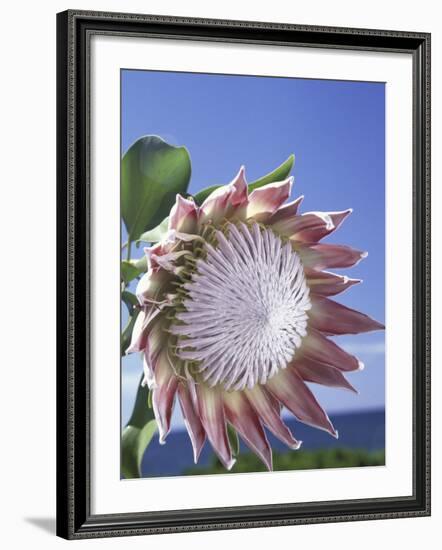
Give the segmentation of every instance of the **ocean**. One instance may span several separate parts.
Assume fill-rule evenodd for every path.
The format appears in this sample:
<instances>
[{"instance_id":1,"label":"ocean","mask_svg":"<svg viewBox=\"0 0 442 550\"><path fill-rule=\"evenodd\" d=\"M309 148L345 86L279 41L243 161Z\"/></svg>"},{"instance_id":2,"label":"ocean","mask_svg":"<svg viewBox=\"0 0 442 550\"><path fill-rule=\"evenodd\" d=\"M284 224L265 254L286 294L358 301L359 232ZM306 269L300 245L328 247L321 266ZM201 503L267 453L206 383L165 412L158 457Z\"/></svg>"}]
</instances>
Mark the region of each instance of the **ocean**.
<instances>
[{"instance_id":1,"label":"ocean","mask_svg":"<svg viewBox=\"0 0 442 550\"><path fill-rule=\"evenodd\" d=\"M307 450L339 448L363 449L367 451L381 450L385 448L385 410L370 410L372 411L333 414L329 415L339 434L339 440L334 438L328 434L300 423L293 419L285 419L286 423L290 428L297 439L303 441L301 449ZM192 449L189 437L185 430L176 430L169 434L165 445L159 445L157 434L152 440L144 456L141 467L143 477L175 476L182 475L185 470L194 466ZM199 460L198 465L204 466L209 465L212 461L214 454L209 443L206 441ZM274 450L283 452L288 450L286 446L267 432L269 441ZM241 442L241 451L248 451L247 447Z\"/></svg>"}]
</instances>

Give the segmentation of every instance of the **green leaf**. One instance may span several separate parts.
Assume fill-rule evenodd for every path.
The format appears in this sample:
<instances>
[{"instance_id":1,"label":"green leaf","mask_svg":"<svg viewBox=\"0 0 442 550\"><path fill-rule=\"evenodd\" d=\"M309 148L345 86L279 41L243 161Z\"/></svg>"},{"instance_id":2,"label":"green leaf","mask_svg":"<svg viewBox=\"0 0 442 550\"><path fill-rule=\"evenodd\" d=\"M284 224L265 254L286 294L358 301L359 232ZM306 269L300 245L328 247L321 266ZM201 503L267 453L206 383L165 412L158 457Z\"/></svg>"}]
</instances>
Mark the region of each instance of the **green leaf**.
<instances>
[{"instance_id":1,"label":"green leaf","mask_svg":"<svg viewBox=\"0 0 442 550\"><path fill-rule=\"evenodd\" d=\"M123 281L127 284L134 279L139 276L143 273L147 271L147 260L146 256L144 256L137 260L123 260L121 263L121 277Z\"/></svg>"},{"instance_id":2,"label":"green leaf","mask_svg":"<svg viewBox=\"0 0 442 550\"><path fill-rule=\"evenodd\" d=\"M236 431L231 424L227 424L227 433L233 457L237 457L239 455L240 449L240 444L238 435Z\"/></svg>"},{"instance_id":3,"label":"green leaf","mask_svg":"<svg viewBox=\"0 0 442 550\"><path fill-rule=\"evenodd\" d=\"M121 297L127 308L129 313L129 318L127 323L121 335L121 355L124 356L126 349L129 347L131 339L133 329L137 315L137 312L134 308L134 306L138 305L138 301L135 295L130 292L126 290L122 292Z\"/></svg>"},{"instance_id":4,"label":"green leaf","mask_svg":"<svg viewBox=\"0 0 442 550\"><path fill-rule=\"evenodd\" d=\"M123 157L121 171L121 206L122 216L127 229L129 242L137 240L142 233L155 227L168 215L175 201L176 193L186 195L191 173L191 165L189 153L185 147L176 147L169 144L157 136L146 136L137 140L128 150Z\"/></svg>"},{"instance_id":5,"label":"green leaf","mask_svg":"<svg viewBox=\"0 0 442 550\"><path fill-rule=\"evenodd\" d=\"M130 315L127 323L121 335L121 356L124 356L126 351L130 344L133 330L137 315L133 314L134 315Z\"/></svg>"},{"instance_id":6,"label":"green leaf","mask_svg":"<svg viewBox=\"0 0 442 550\"><path fill-rule=\"evenodd\" d=\"M138 306L138 300L136 296L132 293L126 290L124 290L121 295L121 299L125 304L128 309L130 315L132 315L134 306Z\"/></svg>"},{"instance_id":7,"label":"green leaf","mask_svg":"<svg viewBox=\"0 0 442 550\"><path fill-rule=\"evenodd\" d=\"M139 384L132 415L122 433L121 462L121 467L124 477L128 479L141 477L140 467L143 456L157 428L152 408L148 407L149 390L147 386L141 386L142 377Z\"/></svg>"},{"instance_id":8,"label":"green leaf","mask_svg":"<svg viewBox=\"0 0 442 550\"><path fill-rule=\"evenodd\" d=\"M122 436L122 446L121 469L123 474L126 479L138 478L141 477L141 462L145 451L157 429L156 420L151 420L140 429L129 425L124 428Z\"/></svg>"},{"instance_id":9,"label":"green leaf","mask_svg":"<svg viewBox=\"0 0 442 550\"><path fill-rule=\"evenodd\" d=\"M273 171L249 184L248 187L249 192L254 190L267 184L285 180L289 175L293 166L295 158L293 154L288 157L289 158ZM200 206L210 194L222 185L216 185L203 189L193 196L196 203Z\"/></svg>"},{"instance_id":10,"label":"green leaf","mask_svg":"<svg viewBox=\"0 0 442 550\"><path fill-rule=\"evenodd\" d=\"M144 233L139 237L138 241L142 241L152 243L160 241L166 234L168 230L169 217L166 217L161 223L151 230Z\"/></svg>"},{"instance_id":11,"label":"green leaf","mask_svg":"<svg viewBox=\"0 0 442 550\"><path fill-rule=\"evenodd\" d=\"M133 264L131 261L123 260L121 263L121 277L123 281L127 284L128 283L139 275L139 271L138 270Z\"/></svg>"},{"instance_id":12,"label":"green leaf","mask_svg":"<svg viewBox=\"0 0 442 550\"><path fill-rule=\"evenodd\" d=\"M248 186L249 192L270 183L281 181L288 177L292 169L294 162L295 158L293 154L288 157L289 158L274 170L261 178L252 182Z\"/></svg>"}]
</instances>

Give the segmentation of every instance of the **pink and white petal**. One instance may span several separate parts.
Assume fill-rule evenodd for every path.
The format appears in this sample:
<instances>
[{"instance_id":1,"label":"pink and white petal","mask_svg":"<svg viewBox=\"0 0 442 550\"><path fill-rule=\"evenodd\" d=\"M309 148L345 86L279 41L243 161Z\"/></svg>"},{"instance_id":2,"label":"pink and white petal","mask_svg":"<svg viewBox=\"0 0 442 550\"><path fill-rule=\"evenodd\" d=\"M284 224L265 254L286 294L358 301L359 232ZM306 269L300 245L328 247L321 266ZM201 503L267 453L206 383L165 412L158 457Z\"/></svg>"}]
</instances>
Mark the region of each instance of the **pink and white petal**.
<instances>
[{"instance_id":1,"label":"pink and white petal","mask_svg":"<svg viewBox=\"0 0 442 550\"><path fill-rule=\"evenodd\" d=\"M231 189L230 198L230 205L234 207L241 207L247 204L248 194L248 187L245 175L245 167L242 165L238 173L229 185Z\"/></svg>"},{"instance_id":2,"label":"pink and white petal","mask_svg":"<svg viewBox=\"0 0 442 550\"><path fill-rule=\"evenodd\" d=\"M166 293L169 289L170 284L173 279L173 275L158 266L150 269L140 278L136 288L136 295L140 304L143 305L162 301L162 294Z\"/></svg>"},{"instance_id":3,"label":"pink and white petal","mask_svg":"<svg viewBox=\"0 0 442 550\"><path fill-rule=\"evenodd\" d=\"M219 222L226 217L231 217L238 209L242 209L247 203L248 190L245 175L245 170L243 165L233 180L228 184L220 187L210 194L203 203L200 208L199 223L202 224L208 221Z\"/></svg>"},{"instance_id":4,"label":"pink and white petal","mask_svg":"<svg viewBox=\"0 0 442 550\"><path fill-rule=\"evenodd\" d=\"M170 429L170 425L173 409L175 396L178 384L178 380L170 364L167 352L165 349L156 357L153 370L154 374L154 381L152 393L152 404L159 431L159 440L160 444L164 444Z\"/></svg>"},{"instance_id":5,"label":"pink and white petal","mask_svg":"<svg viewBox=\"0 0 442 550\"><path fill-rule=\"evenodd\" d=\"M297 215L298 209L304 198L304 196L302 195L290 203L285 204L279 208L269 217L268 221L269 225L273 225L275 223L285 221L290 219Z\"/></svg>"},{"instance_id":6,"label":"pink and white petal","mask_svg":"<svg viewBox=\"0 0 442 550\"><path fill-rule=\"evenodd\" d=\"M353 208L348 209L343 211L331 212L327 212L327 213L331 219L333 224L333 228L329 230L319 230L314 236L313 240L318 241L340 228L345 219L353 212Z\"/></svg>"},{"instance_id":7,"label":"pink and white petal","mask_svg":"<svg viewBox=\"0 0 442 550\"><path fill-rule=\"evenodd\" d=\"M146 309L144 309L139 311L136 318L133 328L131 337L131 341L129 346L125 352L126 355L130 353L139 352L143 351L146 345L147 339L147 332L145 329L145 321L147 316Z\"/></svg>"},{"instance_id":8,"label":"pink and white petal","mask_svg":"<svg viewBox=\"0 0 442 550\"><path fill-rule=\"evenodd\" d=\"M154 370L155 361L162 350L166 350L167 344L168 334L165 330L165 325L163 317L159 317L157 321L152 324L147 334L146 346L145 347L144 352L147 362L152 366L152 370Z\"/></svg>"},{"instance_id":9,"label":"pink and white petal","mask_svg":"<svg viewBox=\"0 0 442 550\"><path fill-rule=\"evenodd\" d=\"M294 181L293 177L290 177L285 180L280 182L271 183L259 188L253 190L248 199L248 204L246 210L246 219L253 218L259 218L261 215L266 214L271 215L288 199L291 193L291 189Z\"/></svg>"},{"instance_id":10,"label":"pink and white petal","mask_svg":"<svg viewBox=\"0 0 442 550\"><path fill-rule=\"evenodd\" d=\"M292 368L286 368L278 373L267 382L267 387L274 396L278 400L293 413L298 420L304 423L328 432L336 438L337 434L328 416L319 404L314 396L297 372Z\"/></svg>"},{"instance_id":11,"label":"pink and white petal","mask_svg":"<svg viewBox=\"0 0 442 550\"><path fill-rule=\"evenodd\" d=\"M198 216L198 208L192 199L186 199L177 193L176 197L176 201L170 212L168 230L174 230L186 233L193 233L196 228L196 224Z\"/></svg>"},{"instance_id":12,"label":"pink and white petal","mask_svg":"<svg viewBox=\"0 0 442 550\"><path fill-rule=\"evenodd\" d=\"M343 292L353 286L362 282L362 279L352 279L348 277L325 271L320 271L309 269L308 268L304 270L308 285L312 294L316 294L324 296L333 296Z\"/></svg>"},{"instance_id":13,"label":"pink and white petal","mask_svg":"<svg viewBox=\"0 0 442 550\"><path fill-rule=\"evenodd\" d=\"M222 394L221 390L217 388L210 388L202 384L196 384L195 386L198 409L198 413L208 438L215 452L224 466L229 470L233 467L235 460L232 456L231 450L227 434Z\"/></svg>"},{"instance_id":14,"label":"pink and white petal","mask_svg":"<svg viewBox=\"0 0 442 550\"><path fill-rule=\"evenodd\" d=\"M320 231L331 230L334 226L332 220L327 213L319 212L309 212L298 216L294 216L272 224L275 231L284 236L289 237L293 240L302 241L315 242L314 233ZM311 233L312 238L309 237Z\"/></svg>"},{"instance_id":15,"label":"pink and white petal","mask_svg":"<svg viewBox=\"0 0 442 550\"><path fill-rule=\"evenodd\" d=\"M324 215L330 220L330 223L322 226L312 227L300 232L296 236L292 237L296 240L307 242L317 242L329 235L338 229L346 218L352 213L353 209L348 209L344 211L321 213Z\"/></svg>"},{"instance_id":16,"label":"pink and white petal","mask_svg":"<svg viewBox=\"0 0 442 550\"><path fill-rule=\"evenodd\" d=\"M178 388L178 398L179 400L184 422L190 438L192 445L194 457L194 463L197 463L206 438L206 435L200 419L196 411L188 387L183 383L179 383Z\"/></svg>"},{"instance_id":17,"label":"pink and white petal","mask_svg":"<svg viewBox=\"0 0 442 550\"><path fill-rule=\"evenodd\" d=\"M153 254L151 257L152 261L155 261L159 266L165 270L170 272L175 273L176 269L176 262L181 258L185 256L190 254L190 252L186 250L179 250L181 251L171 252L163 255L157 256Z\"/></svg>"},{"instance_id":18,"label":"pink and white petal","mask_svg":"<svg viewBox=\"0 0 442 550\"><path fill-rule=\"evenodd\" d=\"M355 334L385 329L384 325L364 314L324 297L316 296L311 296L312 303L312 307L309 313L310 325L317 330L330 335L351 334Z\"/></svg>"},{"instance_id":19,"label":"pink and white petal","mask_svg":"<svg viewBox=\"0 0 442 550\"><path fill-rule=\"evenodd\" d=\"M291 364L291 368L294 368L303 380L307 382L311 382L330 387L342 388L347 389L355 393L358 393L356 389L352 386L339 369L334 367L305 358L296 360Z\"/></svg>"},{"instance_id":20,"label":"pink and white petal","mask_svg":"<svg viewBox=\"0 0 442 550\"><path fill-rule=\"evenodd\" d=\"M227 184L217 189L206 198L200 208L199 215L199 221L200 225L208 222L212 222L216 223L222 220L226 215L228 210L231 193L231 189Z\"/></svg>"},{"instance_id":21,"label":"pink and white petal","mask_svg":"<svg viewBox=\"0 0 442 550\"><path fill-rule=\"evenodd\" d=\"M349 372L363 369L364 365L358 358L348 353L333 341L325 337L321 332L309 327L307 335L303 340L301 350L301 357L332 366L340 370Z\"/></svg>"},{"instance_id":22,"label":"pink and white petal","mask_svg":"<svg viewBox=\"0 0 442 550\"><path fill-rule=\"evenodd\" d=\"M294 243L295 249L299 254L303 262L306 267L318 270L333 268L339 268L350 267L358 264L361 259L367 257L368 253L344 245L324 244L311 243L307 244L298 244Z\"/></svg>"},{"instance_id":23,"label":"pink and white petal","mask_svg":"<svg viewBox=\"0 0 442 550\"><path fill-rule=\"evenodd\" d=\"M156 243L149 247L144 247L144 252L147 259L148 273L150 269L154 269L159 267L158 265L152 257L153 255L154 257L165 254L171 250L173 246L173 242L169 241L161 241Z\"/></svg>"},{"instance_id":24,"label":"pink and white petal","mask_svg":"<svg viewBox=\"0 0 442 550\"><path fill-rule=\"evenodd\" d=\"M256 384L252 389L248 389L244 390L247 398L261 420L273 434L291 449L299 449L302 442L295 439L289 429L281 419L279 402L263 388Z\"/></svg>"},{"instance_id":25,"label":"pink and white petal","mask_svg":"<svg viewBox=\"0 0 442 550\"><path fill-rule=\"evenodd\" d=\"M142 316L138 315L136 319L131 338L131 342L126 351L126 354L130 353L143 351L147 343L149 336L149 332L154 322L158 320L161 312L160 308L156 306L149 306L143 309L144 315Z\"/></svg>"},{"instance_id":26,"label":"pink and white petal","mask_svg":"<svg viewBox=\"0 0 442 550\"><path fill-rule=\"evenodd\" d=\"M234 391L234 392L224 392L224 406L227 419L236 430L247 445L264 463L268 470L272 471L272 451L260 421L253 409L248 400L242 392Z\"/></svg>"},{"instance_id":27,"label":"pink and white petal","mask_svg":"<svg viewBox=\"0 0 442 550\"><path fill-rule=\"evenodd\" d=\"M205 241L200 235L196 234L187 233L179 232L175 230L170 230L168 233L168 238L172 240L173 241L180 240L184 242L188 242L197 241L205 242Z\"/></svg>"}]
</instances>

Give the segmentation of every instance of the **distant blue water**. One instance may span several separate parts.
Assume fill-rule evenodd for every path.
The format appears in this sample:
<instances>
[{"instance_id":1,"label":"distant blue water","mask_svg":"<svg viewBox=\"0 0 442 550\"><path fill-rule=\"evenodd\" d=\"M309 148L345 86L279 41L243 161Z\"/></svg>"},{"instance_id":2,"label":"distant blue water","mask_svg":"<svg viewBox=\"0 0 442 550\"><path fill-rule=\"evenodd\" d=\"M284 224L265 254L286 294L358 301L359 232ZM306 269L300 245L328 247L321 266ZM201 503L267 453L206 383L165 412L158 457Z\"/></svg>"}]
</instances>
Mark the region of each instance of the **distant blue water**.
<instances>
[{"instance_id":1,"label":"distant blue water","mask_svg":"<svg viewBox=\"0 0 442 550\"><path fill-rule=\"evenodd\" d=\"M308 450L341 447L359 449L370 451L385 449L385 410L376 410L363 412L329 415L339 434L339 439L337 440L325 432L306 426L292 419L285 420L296 438L303 441L301 449ZM159 445L157 434L145 454L141 467L143 477L173 476L180 475L187 469L194 466L192 450L190 440L186 431L172 431L167 438L166 445ZM204 466L209 465L212 461L214 454L209 443L206 441L199 460L198 465ZM287 452L288 448L271 434L267 433L269 441L274 450ZM248 451L247 447L241 442L241 451Z\"/></svg>"}]
</instances>

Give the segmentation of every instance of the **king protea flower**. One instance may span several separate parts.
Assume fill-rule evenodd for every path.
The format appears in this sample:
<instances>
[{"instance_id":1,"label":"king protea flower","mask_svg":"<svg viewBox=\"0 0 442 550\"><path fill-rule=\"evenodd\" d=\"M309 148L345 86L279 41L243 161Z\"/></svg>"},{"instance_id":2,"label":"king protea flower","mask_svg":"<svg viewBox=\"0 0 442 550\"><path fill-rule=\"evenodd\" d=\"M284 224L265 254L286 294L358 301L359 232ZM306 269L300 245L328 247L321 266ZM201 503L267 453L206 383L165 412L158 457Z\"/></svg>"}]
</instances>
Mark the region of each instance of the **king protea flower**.
<instances>
[{"instance_id":1,"label":"king protea flower","mask_svg":"<svg viewBox=\"0 0 442 550\"><path fill-rule=\"evenodd\" d=\"M349 247L319 242L338 228L351 211L297 213L303 196L284 205L291 193L292 178L256 189L249 193L242 167L232 182L216 190L198 207L193 200L178 195L169 217L168 231L163 240L145 250L148 261L148 271L140 280L136 291L140 306L128 352L142 352L144 357L144 383L149 385L161 443L165 442L170 426L175 399L179 402L191 442L196 463L207 436L222 464L229 470L235 463L226 427L228 422L268 469L272 469L272 453L264 427L293 450L301 445L281 419L281 407L286 407L299 421L337 436L337 431L305 382L309 382L356 391L345 377L345 373L362 369L362 363L331 340L329 336L361 333L384 328L382 324L359 312L337 303L330 298L362 281L326 271L330 268L346 268L356 264L367 254Z\"/></svg>"}]
</instances>

